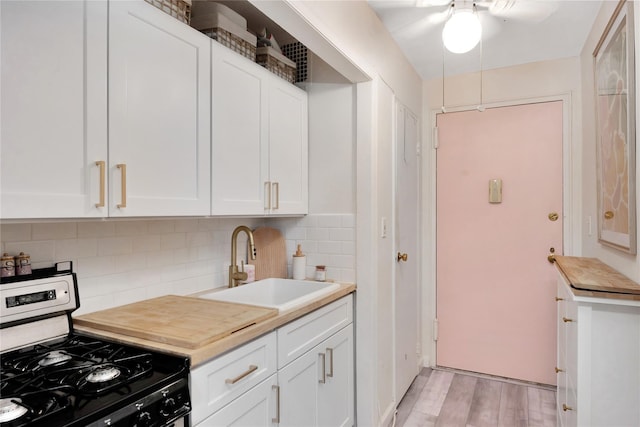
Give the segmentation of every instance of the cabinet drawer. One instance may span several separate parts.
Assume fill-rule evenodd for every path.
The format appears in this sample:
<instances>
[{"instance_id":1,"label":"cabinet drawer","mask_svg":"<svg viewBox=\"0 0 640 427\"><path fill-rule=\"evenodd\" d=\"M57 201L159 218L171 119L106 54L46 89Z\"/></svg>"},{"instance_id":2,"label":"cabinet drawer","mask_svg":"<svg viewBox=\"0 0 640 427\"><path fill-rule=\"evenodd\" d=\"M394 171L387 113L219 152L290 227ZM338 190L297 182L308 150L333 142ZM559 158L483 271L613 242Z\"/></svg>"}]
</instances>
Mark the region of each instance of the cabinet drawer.
<instances>
[{"instance_id":1,"label":"cabinet drawer","mask_svg":"<svg viewBox=\"0 0 640 427\"><path fill-rule=\"evenodd\" d=\"M353 322L353 306L352 295L348 295L301 318L288 324L277 330L278 342L278 368L283 367L322 341L335 333L349 324Z\"/></svg>"},{"instance_id":2,"label":"cabinet drawer","mask_svg":"<svg viewBox=\"0 0 640 427\"><path fill-rule=\"evenodd\" d=\"M261 427L270 427L276 425L273 421L276 416L278 411L276 398L277 390L277 375L274 374L265 381L256 386L250 390L240 398L233 401L206 419L199 425L203 427L215 426L218 427L244 426Z\"/></svg>"},{"instance_id":3,"label":"cabinet drawer","mask_svg":"<svg viewBox=\"0 0 640 427\"><path fill-rule=\"evenodd\" d=\"M237 397L276 372L276 333L272 332L218 358L191 371L191 391L193 403L193 409L192 416L194 424L199 423Z\"/></svg>"}]
</instances>

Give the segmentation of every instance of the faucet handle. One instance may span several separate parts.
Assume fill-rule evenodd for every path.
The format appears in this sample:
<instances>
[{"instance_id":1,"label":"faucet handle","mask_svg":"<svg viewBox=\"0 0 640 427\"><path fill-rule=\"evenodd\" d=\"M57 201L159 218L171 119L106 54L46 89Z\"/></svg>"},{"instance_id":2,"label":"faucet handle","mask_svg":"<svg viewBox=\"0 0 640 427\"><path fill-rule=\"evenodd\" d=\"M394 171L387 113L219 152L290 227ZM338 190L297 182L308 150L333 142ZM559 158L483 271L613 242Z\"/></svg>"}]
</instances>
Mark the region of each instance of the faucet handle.
<instances>
[{"instance_id":1,"label":"faucet handle","mask_svg":"<svg viewBox=\"0 0 640 427\"><path fill-rule=\"evenodd\" d=\"M241 260L241 263L240 272L244 272L245 271L244 264L245 266L244 261L244 260Z\"/></svg>"}]
</instances>

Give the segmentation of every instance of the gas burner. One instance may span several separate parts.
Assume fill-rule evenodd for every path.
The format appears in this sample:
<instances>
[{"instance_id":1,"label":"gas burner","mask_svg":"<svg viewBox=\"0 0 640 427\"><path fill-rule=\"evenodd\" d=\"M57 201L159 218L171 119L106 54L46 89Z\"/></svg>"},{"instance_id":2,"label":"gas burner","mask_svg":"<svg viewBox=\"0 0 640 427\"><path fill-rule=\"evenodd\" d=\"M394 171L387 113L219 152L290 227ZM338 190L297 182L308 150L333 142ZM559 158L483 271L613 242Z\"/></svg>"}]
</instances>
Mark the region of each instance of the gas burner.
<instances>
[{"instance_id":1,"label":"gas burner","mask_svg":"<svg viewBox=\"0 0 640 427\"><path fill-rule=\"evenodd\" d=\"M86 380L91 383L101 383L113 380L120 376L121 372L118 368L111 366L106 366L97 368L87 375Z\"/></svg>"},{"instance_id":2,"label":"gas burner","mask_svg":"<svg viewBox=\"0 0 640 427\"><path fill-rule=\"evenodd\" d=\"M0 423L4 423L16 420L26 414L28 410L25 406L21 405L21 399L17 398L2 398L0 401Z\"/></svg>"},{"instance_id":3,"label":"gas burner","mask_svg":"<svg viewBox=\"0 0 640 427\"><path fill-rule=\"evenodd\" d=\"M60 351L51 351L44 356L38 363L39 366L43 367L62 364L67 361L72 359L72 356L64 352Z\"/></svg>"}]
</instances>

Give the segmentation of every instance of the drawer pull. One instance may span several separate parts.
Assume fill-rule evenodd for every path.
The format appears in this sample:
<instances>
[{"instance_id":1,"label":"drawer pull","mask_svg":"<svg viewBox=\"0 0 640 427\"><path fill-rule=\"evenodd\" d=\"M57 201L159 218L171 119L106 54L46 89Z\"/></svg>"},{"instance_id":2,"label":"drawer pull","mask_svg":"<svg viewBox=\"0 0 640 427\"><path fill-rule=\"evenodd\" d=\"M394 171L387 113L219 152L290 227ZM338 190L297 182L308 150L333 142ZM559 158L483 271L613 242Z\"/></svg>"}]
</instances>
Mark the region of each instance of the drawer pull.
<instances>
[{"instance_id":1,"label":"drawer pull","mask_svg":"<svg viewBox=\"0 0 640 427\"><path fill-rule=\"evenodd\" d=\"M326 383L326 357L324 353L319 353L319 355L322 359L322 377L323 378L319 379L319 383L324 384Z\"/></svg>"},{"instance_id":2,"label":"drawer pull","mask_svg":"<svg viewBox=\"0 0 640 427\"><path fill-rule=\"evenodd\" d=\"M267 180L264 184L265 194L266 192L264 199L264 209L267 210L271 210L271 196L272 198L271 183Z\"/></svg>"},{"instance_id":3,"label":"drawer pull","mask_svg":"<svg viewBox=\"0 0 640 427\"><path fill-rule=\"evenodd\" d=\"M574 320L570 318L564 317L562 318L563 322L567 323L568 322L573 322Z\"/></svg>"},{"instance_id":4,"label":"drawer pull","mask_svg":"<svg viewBox=\"0 0 640 427\"><path fill-rule=\"evenodd\" d=\"M230 379L226 379L225 382L227 384L234 384L246 377L257 370L259 368L255 365L250 365L247 371L246 371L234 378Z\"/></svg>"},{"instance_id":5,"label":"drawer pull","mask_svg":"<svg viewBox=\"0 0 640 427\"><path fill-rule=\"evenodd\" d=\"M556 374L562 372L564 372L564 370L557 367L555 367L555 370Z\"/></svg>"},{"instance_id":6,"label":"drawer pull","mask_svg":"<svg viewBox=\"0 0 640 427\"><path fill-rule=\"evenodd\" d=\"M562 407L563 411L572 411L573 409L573 408L568 406L565 404L563 404Z\"/></svg>"},{"instance_id":7,"label":"drawer pull","mask_svg":"<svg viewBox=\"0 0 640 427\"><path fill-rule=\"evenodd\" d=\"M274 182L272 185L275 191L275 197L274 210L278 210L279 208L279 184L278 182Z\"/></svg>"},{"instance_id":8,"label":"drawer pull","mask_svg":"<svg viewBox=\"0 0 640 427\"><path fill-rule=\"evenodd\" d=\"M272 423L280 423L280 387L277 385L272 385L272 390L276 390L276 414L275 418L272 418Z\"/></svg>"},{"instance_id":9,"label":"drawer pull","mask_svg":"<svg viewBox=\"0 0 640 427\"><path fill-rule=\"evenodd\" d=\"M560 301L564 301L564 298L559 297L555 297L555 301L557 302Z\"/></svg>"},{"instance_id":10,"label":"drawer pull","mask_svg":"<svg viewBox=\"0 0 640 427\"><path fill-rule=\"evenodd\" d=\"M333 371L333 350L332 348L328 348L327 347L326 352L329 356L329 372L327 373L327 377L333 377L334 372Z\"/></svg>"}]
</instances>

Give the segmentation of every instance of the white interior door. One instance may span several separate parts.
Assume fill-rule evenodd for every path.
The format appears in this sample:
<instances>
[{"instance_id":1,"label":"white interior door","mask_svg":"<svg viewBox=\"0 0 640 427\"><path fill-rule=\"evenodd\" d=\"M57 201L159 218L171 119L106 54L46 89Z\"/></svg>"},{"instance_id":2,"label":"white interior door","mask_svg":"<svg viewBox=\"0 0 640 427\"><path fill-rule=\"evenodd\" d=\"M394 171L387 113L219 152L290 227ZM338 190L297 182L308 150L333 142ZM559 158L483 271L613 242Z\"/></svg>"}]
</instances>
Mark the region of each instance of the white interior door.
<instances>
[{"instance_id":1,"label":"white interior door","mask_svg":"<svg viewBox=\"0 0 640 427\"><path fill-rule=\"evenodd\" d=\"M406 392L418 373L417 347L418 337L418 267L419 251L418 246L419 224L418 216L419 202L419 176L417 148L417 119L403 106L398 104L396 111L396 139L395 143L396 159L396 198L395 235L398 258L395 273L394 303L395 339L395 398L397 404Z\"/></svg>"}]
</instances>

